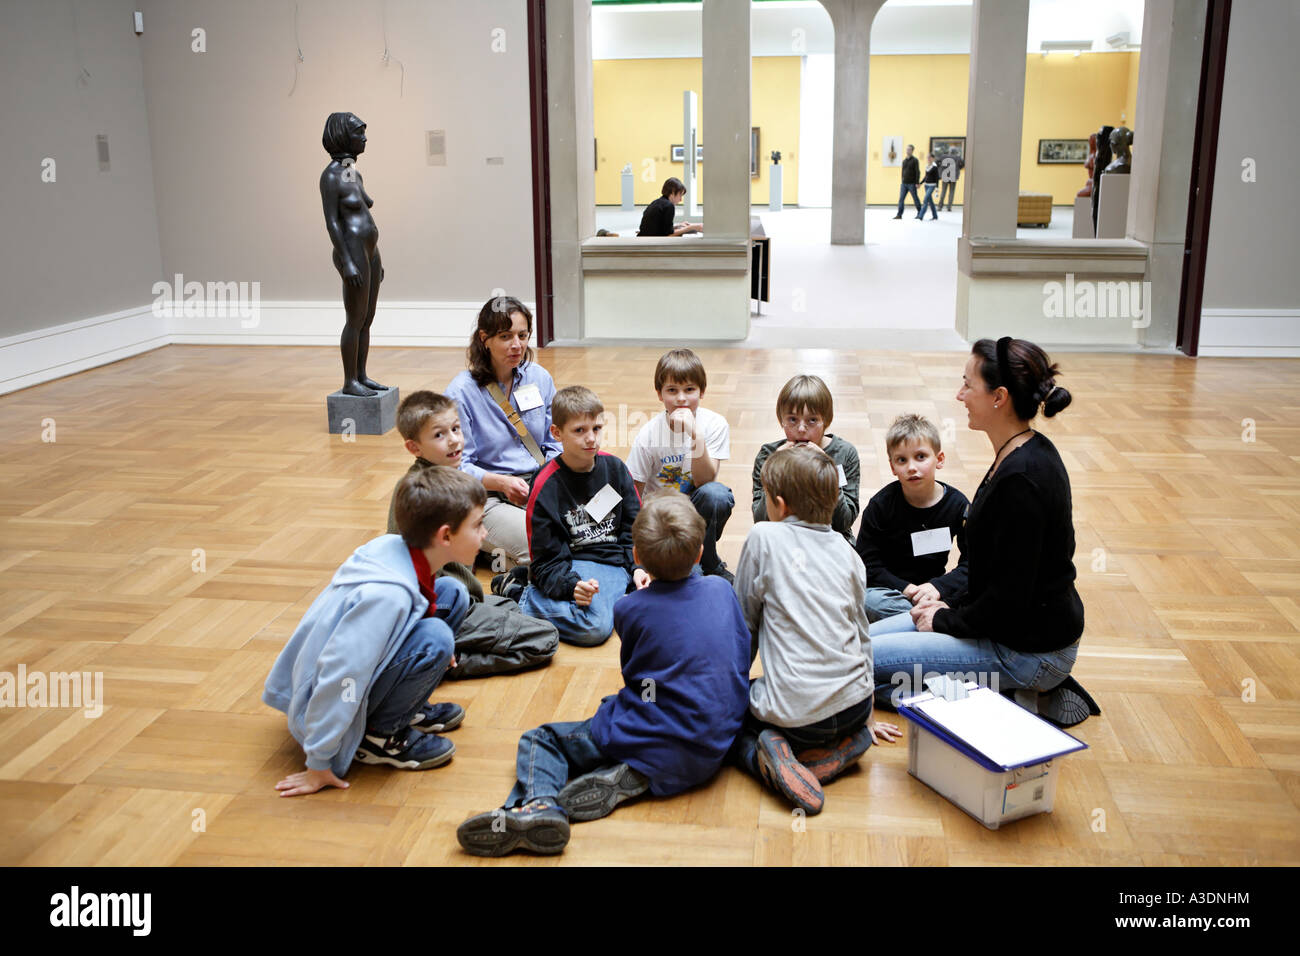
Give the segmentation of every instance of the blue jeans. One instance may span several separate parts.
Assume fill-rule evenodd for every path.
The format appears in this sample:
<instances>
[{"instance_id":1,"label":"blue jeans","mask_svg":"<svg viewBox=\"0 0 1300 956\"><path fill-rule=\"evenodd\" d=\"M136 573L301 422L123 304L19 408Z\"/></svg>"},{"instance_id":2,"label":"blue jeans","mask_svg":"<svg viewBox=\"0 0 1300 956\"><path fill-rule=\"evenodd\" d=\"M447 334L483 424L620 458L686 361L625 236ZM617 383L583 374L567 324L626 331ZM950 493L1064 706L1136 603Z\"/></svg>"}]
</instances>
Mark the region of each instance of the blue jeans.
<instances>
[{"instance_id":1,"label":"blue jeans","mask_svg":"<svg viewBox=\"0 0 1300 956\"><path fill-rule=\"evenodd\" d=\"M864 607L869 623L873 623L911 610L912 602L900 592L891 588L879 588L867 587L864 602Z\"/></svg>"},{"instance_id":2,"label":"blue jeans","mask_svg":"<svg viewBox=\"0 0 1300 956\"><path fill-rule=\"evenodd\" d=\"M710 573L723 564L717 553L717 541L722 533L734 507L734 497L731 489L717 481L712 481L698 487L688 486L685 492L700 515L704 518L706 525L700 566L705 573Z\"/></svg>"},{"instance_id":3,"label":"blue jeans","mask_svg":"<svg viewBox=\"0 0 1300 956\"><path fill-rule=\"evenodd\" d=\"M454 637L469 610L470 600L464 585L452 578L442 577L434 581L437 606L435 616L420 620L405 639L392 660L371 685L368 703L367 732L390 737L405 729L427 701L442 679L454 653Z\"/></svg>"},{"instance_id":4,"label":"blue jeans","mask_svg":"<svg viewBox=\"0 0 1300 956\"><path fill-rule=\"evenodd\" d=\"M581 580L595 579L599 584L599 589L588 607L578 607L571 594L565 599L556 599L545 596L530 583L519 598L520 611L528 615L549 621L556 627L560 641L580 646L596 646L604 643L613 633L613 604L626 593L630 577L623 567L582 560L573 560L572 567Z\"/></svg>"},{"instance_id":5,"label":"blue jeans","mask_svg":"<svg viewBox=\"0 0 1300 956\"><path fill-rule=\"evenodd\" d=\"M570 778L617 764L600 751L591 737L591 718L580 722L563 722L546 724L524 733L519 740L517 755L517 781L504 806L508 808L523 805L535 799L545 799L556 803L560 791Z\"/></svg>"},{"instance_id":6,"label":"blue jeans","mask_svg":"<svg viewBox=\"0 0 1300 956\"><path fill-rule=\"evenodd\" d=\"M900 185L900 190L897 215L901 217L903 213L904 203L909 192L919 214L922 209L918 193L916 184L907 184L905 183Z\"/></svg>"},{"instance_id":7,"label":"blue jeans","mask_svg":"<svg viewBox=\"0 0 1300 956\"><path fill-rule=\"evenodd\" d=\"M918 218L924 218L925 209L929 208L932 213L933 218L937 218L937 211L934 202L933 197L936 185L927 183L925 187L924 201L918 214Z\"/></svg>"},{"instance_id":8,"label":"blue jeans","mask_svg":"<svg viewBox=\"0 0 1300 956\"><path fill-rule=\"evenodd\" d=\"M873 710L873 698L869 695L865 700L821 721L798 728L784 728L764 723L748 711L741 729L728 755L727 759L761 780L757 760L757 743L759 734L765 729L775 729L785 736L796 756L801 752L813 748L832 747L845 737L857 732L870 720Z\"/></svg>"},{"instance_id":9,"label":"blue jeans","mask_svg":"<svg viewBox=\"0 0 1300 956\"><path fill-rule=\"evenodd\" d=\"M897 705L900 698L925 691L923 680L941 674L952 674L958 679L975 682L998 691L1020 689L1046 691L1053 689L1069 675L1077 656L1078 642L1060 650L1043 653L1020 652L987 639L965 639L935 632L917 632L909 614L899 614L870 626L877 700Z\"/></svg>"}]
</instances>

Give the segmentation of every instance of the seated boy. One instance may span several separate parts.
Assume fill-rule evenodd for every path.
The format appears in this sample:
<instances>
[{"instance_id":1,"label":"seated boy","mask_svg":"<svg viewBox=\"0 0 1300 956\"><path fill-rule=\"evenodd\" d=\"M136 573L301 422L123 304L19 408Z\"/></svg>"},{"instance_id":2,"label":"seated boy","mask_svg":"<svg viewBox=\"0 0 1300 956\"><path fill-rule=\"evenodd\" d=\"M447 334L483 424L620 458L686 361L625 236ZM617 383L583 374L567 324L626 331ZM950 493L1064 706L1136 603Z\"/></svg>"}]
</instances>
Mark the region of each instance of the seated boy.
<instances>
[{"instance_id":1,"label":"seated boy","mask_svg":"<svg viewBox=\"0 0 1300 956\"><path fill-rule=\"evenodd\" d=\"M665 408L638 431L629 454L628 467L639 493L644 493L648 484L652 491L670 488L685 492L706 522L703 556L700 563L703 574L721 576L730 583L735 580L717 553L717 544L735 504L731 489L716 480L721 462L729 457L729 426L724 416L700 407L708 382L702 362L691 349L674 349L661 357L654 372L654 388Z\"/></svg>"},{"instance_id":2,"label":"seated boy","mask_svg":"<svg viewBox=\"0 0 1300 956\"><path fill-rule=\"evenodd\" d=\"M634 564L631 530L641 502L623 461L600 450L604 407L593 391L579 385L558 390L552 402L552 436L562 443L562 453L542 467L534 481L526 509L530 559L529 582L519 601L522 612L554 623L561 641L589 647L603 643L613 633L613 603L627 591L632 580L639 589L649 582L645 571Z\"/></svg>"},{"instance_id":3,"label":"seated boy","mask_svg":"<svg viewBox=\"0 0 1300 956\"><path fill-rule=\"evenodd\" d=\"M756 456L752 475L753 515L755 523L767 520L766 506L761 477L763 465L774 451L796 445L804 445L825 452L836 465L839 484L839 492L831 522L831 527L853 545L852 527L859 510L860 462L856 448L841 437L826 433L833 417L833 397L821 377L810 375L798 375L788 381L779 394L776 407L778 420L785 433L784 439L763 444Z\"/></svg>"},{"instance_id":4,"label":"seated boy","mask_svg":"<svg viewBox=\"0 0 1300 956\"><path fill-rule=\"evenodd\" d=\"M621 641L623 686L615 696L605 697L594 717L578 723L549 723L523 734L518 747L517 782L503 808L466 819L456 834L463 848L475 855L499 856L520 848L539 853L559 853L569 840L569 823L605 817L621 802L648 790L659 796L672 795L710 779L719 768L743 719L749 692L750 638L734 594L724 581L691 574L702 548L704 522L684 496L670 492L650 498L633 525L634 553L653 579L648 587L623 597L615 606L615 620Z\"/></svg>"},{"instance_id":5,"label":"seated boy","mask_svg":"<svg viewBox=\"0 0 1300 956\"><path fill-rule=\"evenodd\" d=\"M341 566L326 589L315 599L273 666L265 686L262 701L288 715L289 731L305 750L307 770L289 775L275 785L283 797L308 794L327 786L349 787L342 779L353 761L417 770L440 766L451 759L455 745L438 733L459 726L465 714L460 705L426 703L452 660L454 636L468 610L469 598L462 584L447 576L434 582L432 575L448 561L472 562L485 533L481 519L485 496L481 484L454 468L437 467L406 475L398 489L396 518L402 535L382 535L361 546Z\"/></svg>"},{"instance_id":6,"label":"seated boy","mask_svg":"<svg viewBox=\"0 0 1300 956\"><path fill-rule=\"evenodd\" d=\"M447 672L444 679L458 679L518 671L550 662L558 646L558 637L552 624L520 613L515 600L494 594L487 597L471 567L451 560L434 577L451 576L466 586L471 603L464 622L456 634L455 663ZM417 457L407 475L440 465L459 469L464 440L456 402L446 396L423 389L404 397L397 414L397 426L408 452ZM387 533L397 533L396 508L400 480L390 503ZM526 566L514 569L526 575Z\"/></svg>"},{"instance_id":7,"label":"seated boy","mask_svg":"<svg viewBox=\"0 0 1300 956\"><path fill-rule=\"evenodd\" d=\"M843 536L829 526L839 492L837 467L825 453L801 445L771 453L762 471L768 521L754 525L746 539L736 573L736 593L763 664L763 675L752 682L746 718L729 758L810 815L822 811L825 784L856 762L872 743L893 739L900 733L895 725L872 722L873 660L863 604L865 576L861 562Z\"/></svg>"},{"instance_id":8,"label":"seated boy","mask_svg":"<svg viewBox=\"0 0 1300 956\"><path fill-rule=\"evenodd\" d=\"M930 420L915 414L897 417L887 432L885 441L891 469L898 480L885 486L872 497L863 513L856 546L867 572L866 612L870 623L911 610L914 604L926 598L948 601L967 587L967 568L964 556L951 572L944 573L954 538L960 545L968 501L960 491L935 480L935 471L943 467L944 459L938 431Z\"/></svg>"}]
</instances>

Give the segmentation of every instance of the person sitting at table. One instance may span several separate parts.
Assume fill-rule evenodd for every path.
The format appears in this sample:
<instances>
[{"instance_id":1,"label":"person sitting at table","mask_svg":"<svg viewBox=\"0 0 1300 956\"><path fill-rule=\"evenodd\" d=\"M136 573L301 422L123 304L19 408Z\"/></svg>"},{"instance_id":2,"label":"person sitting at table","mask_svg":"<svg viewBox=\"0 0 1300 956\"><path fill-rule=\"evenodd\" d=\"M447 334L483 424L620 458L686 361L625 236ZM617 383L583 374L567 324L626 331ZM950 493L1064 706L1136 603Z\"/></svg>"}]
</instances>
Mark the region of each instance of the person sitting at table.
<instances>
[{"instance_id":1,"label":"person sitting at table","mask_svg":"<svg viewBox=\"0 0 1300 956\"><path fill-rule=\"evenodd\" d=\"M702 225L685 222L674 228L675 206L685 198L685 185L675 177L671 177L663 184L661 197L648 205L645 209L637 235L645 237L657 237L678 236L702 232Z\"/></svg>"}]
</instances>

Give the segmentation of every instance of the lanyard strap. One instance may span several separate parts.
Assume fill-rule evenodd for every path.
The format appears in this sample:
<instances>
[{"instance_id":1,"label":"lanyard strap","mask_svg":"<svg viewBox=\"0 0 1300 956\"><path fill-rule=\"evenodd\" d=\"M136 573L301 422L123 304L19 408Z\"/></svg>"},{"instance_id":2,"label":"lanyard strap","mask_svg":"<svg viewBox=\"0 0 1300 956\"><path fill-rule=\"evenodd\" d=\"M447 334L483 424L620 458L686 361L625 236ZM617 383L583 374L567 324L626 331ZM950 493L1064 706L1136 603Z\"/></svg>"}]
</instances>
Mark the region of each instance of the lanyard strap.
<instances>
[{"instance_id":1,"label":"lanyard strap","mask_svg":"<svg viewBox=\"0 0 1300 956\"><path fill-rule=\"evenodd\" d=\"M509 402L506 396L496 382L490 382L486 387L490 395L505 415L507 420L513 427L524 445L540 467L546 463L545 456L523 422L521 415Z\"/></svg>"}]
</instances>

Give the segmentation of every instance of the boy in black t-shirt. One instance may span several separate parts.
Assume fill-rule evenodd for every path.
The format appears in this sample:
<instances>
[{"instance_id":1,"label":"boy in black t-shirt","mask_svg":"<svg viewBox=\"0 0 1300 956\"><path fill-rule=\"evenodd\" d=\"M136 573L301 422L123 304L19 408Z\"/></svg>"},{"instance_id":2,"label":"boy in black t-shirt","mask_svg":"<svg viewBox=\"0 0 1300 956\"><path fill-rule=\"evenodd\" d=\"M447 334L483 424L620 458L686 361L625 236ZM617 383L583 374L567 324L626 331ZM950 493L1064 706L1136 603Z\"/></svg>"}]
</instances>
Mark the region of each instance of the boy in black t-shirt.
<instances>
[{"instance_id":1,"label":"boy in black t-shirt","mask_svg":"<svg viewBox=\"0 0 1300 956\"><path fill-rule=\"evenodd\" d=\"M554 623L561 641L584 646L601 645L613 632L613 604L634 585L645 588L650 578L633 560L632 526L640 507L640 499L626 465L615 456L599 451L604 407L593 391L579 385L558 390L551 404L552 435L563 444L561 454L547 462L535 477L525 513L530 555L529 584L518 601L522 612Z\"/></svg>"},{"instance_id":2,"label":"boy in black t-shirt","mask_svg":"<svg viewBox=\"0 0 1300 956\"><path fill-rule=\"evenodd\" d=\"M966 589L967 571L964 555L952 571L944 573L953 539L960 545L968 501L959 490L935 481L935 471L944 464L939 434L932 422L919 415L903 415L892 422L885 439L891 467L898 480L877 491L864 510L856 545L867 572L865 608L870 623L909 611L916 602L926 597L948 601Z\"/></svg>"},{"instance_id":3,"label":"boy in black t-shirt","mask_svg":"<svg viewBox=\"0 0 1300 956\"><path fill-rule=\"evenodd\" d=\"M678 179L672 176L663 183L661 196L646 207L637 235L644 237L660 237L679 236L702 231L702 225L684 222L679 226L674 226L675 206L682 201L685 195L685 185Z\"/></svg>"}]
</instances>

